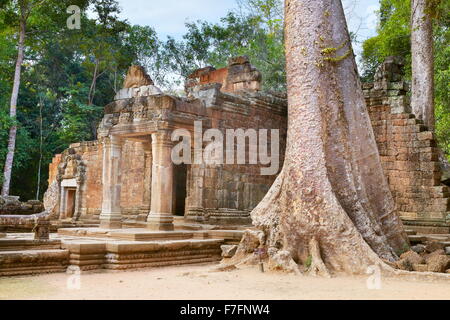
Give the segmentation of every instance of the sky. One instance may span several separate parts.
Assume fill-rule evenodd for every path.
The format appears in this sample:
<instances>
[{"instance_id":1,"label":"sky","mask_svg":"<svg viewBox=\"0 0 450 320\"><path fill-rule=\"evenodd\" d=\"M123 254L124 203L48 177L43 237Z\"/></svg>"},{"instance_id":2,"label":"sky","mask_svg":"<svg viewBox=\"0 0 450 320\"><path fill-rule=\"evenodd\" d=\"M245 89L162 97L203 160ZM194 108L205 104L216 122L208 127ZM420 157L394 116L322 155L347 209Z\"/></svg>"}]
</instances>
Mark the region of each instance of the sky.
<instances>
[{"instance_id":1,"label":"sky","mask_svg":"<svg viewBox=\"0 0 450 320\"><path fill-rule=\"evenodd\" d=\"M127 19L131 24L147 25L153 27L159 35L160 39L165 40L169 35L179 40L186 31L185 24L188 21L204 20L210 22L219 22L221 17L223 17L230 11L238 8L237 0L118 0L122 11L120 15L122 19ZM350 31L357 33L357 41L354 45L354 49L357 56L358 63L361 50L361 42L375 35L377 23L377 19L376 12L379 8L379 0L343 0L343 4L346 11L346 15Z\"/></svg>"},{"instance_id":2,"label":"sky","mask_svg":"<svg viewBox=\"0 0 450 320\"><path fill-rule=\"evenodd\" d=\"M131 24L148 25L154 28L158 33L161 39L165 39L169 35L177 39L181 38L186 30L184 23L188 21L205 20L211 22L219 22L221 17L224 17L228 11L238 8L236 0L119 0L120 5L122 10L121 17L127 19ZM364 40L374 35L376 26L376 17L375 12L379 7L379 0L342 0L346 9L350 30L358 33L359 40Z\"/></svg>"}]
</instances>

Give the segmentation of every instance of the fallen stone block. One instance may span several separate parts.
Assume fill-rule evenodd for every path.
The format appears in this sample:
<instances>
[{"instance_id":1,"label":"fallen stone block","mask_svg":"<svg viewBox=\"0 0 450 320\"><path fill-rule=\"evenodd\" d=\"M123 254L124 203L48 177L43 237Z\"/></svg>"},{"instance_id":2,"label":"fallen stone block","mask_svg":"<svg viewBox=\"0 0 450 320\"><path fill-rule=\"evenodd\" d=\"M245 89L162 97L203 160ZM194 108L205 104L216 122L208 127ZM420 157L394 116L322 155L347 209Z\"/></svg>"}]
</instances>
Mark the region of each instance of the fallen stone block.
<instances>
[{"instance_id":1,"label":"fallen stone block","mask_svg":"<svg viewBox=\"0 0 450 320\"><path fill-rule=\"evenodd\" d=\"M222 257L225 258L232 258L235 254L237 250L238 246L236 245L222 245L221 247L222 253Z\"/></svg>"},{"instance_id":2,"label":"fallen stone block","mask_svg":"<svg viewBox=\"0 0 450 320\"><path fill-rule=\"evenodd\" d=\"M444 256L446 255L444 250L440 249L441 250L438 250L429 254L424 255L424 260L425 258L426 263L429 263L430 259L433 259L431 258L438 256L442 256L440 255Z\"/></svg>"},{"instance_id":3,"label":"fallen stone block","mask_svg":"<svg viewBox=\"0 0 450 320\"><path fill-rule=\"evenodd\" d=\"M439 255L432 257L428 262L428 270L429 272L433 272L444 273L450 266L450 258L444 255Z\"/></svg>"},{"instance_id":4,"label":"fallen stone block","mask_svg":"<svg viewBox=\"0 0 450 320\"><path fill-rule=\"evenodd\" d=\"M414 246L413 247L412 245L411 250L419 254L424 253L425 251L425 245L419 244Z\"/></svg>"},{"instance_id":5,"label":"fallen stone block","mask_svg":"<svg viewBox=\"0 0 450 320\"><path fill-rule=\"evenodd\" d=\"M417 253L411 250L407 252L402 254L400 257L400 259L404 260L405 258L411 265L418 264L424 264L425 262L424 258L422 257Z\"/></svg>"},{"instance_id":6,"label":"fallen stone block","mask_svg":"<svg viewBox=\"0 0 450 320\"><path fill-rule=\"evenodd\" d=\"M414 270L413 266L409 261L408 259L400 259L402 260L398 260L395 264L398 269L408 271L412 271Z\"/></svg>"}]
</instances>

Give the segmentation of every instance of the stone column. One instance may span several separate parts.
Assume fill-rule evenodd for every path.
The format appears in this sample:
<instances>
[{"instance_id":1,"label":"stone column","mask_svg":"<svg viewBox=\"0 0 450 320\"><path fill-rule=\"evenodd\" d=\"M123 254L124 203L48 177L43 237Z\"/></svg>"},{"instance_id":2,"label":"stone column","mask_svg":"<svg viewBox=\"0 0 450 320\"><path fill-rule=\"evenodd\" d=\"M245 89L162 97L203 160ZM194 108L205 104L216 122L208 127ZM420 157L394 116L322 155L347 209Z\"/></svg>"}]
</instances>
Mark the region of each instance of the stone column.
<instances>
[{"instance_id":1,"label":"stone column","mask_svg":"<svg viewBox=\"0 0 450 320\"><path fill-rule=\"evenodd\" d=\"M103 228L110 229L121 228L121 209L120 205L121 191L121 171L122 141L119 137L111 136L103 140L103 170L102 177L103 191L102 212L100 216L100 227Z\"/></svg>"},{"instance_id":2,"label":"stone column","mask_svg":"<svg viewBox=\"0 0 450 320\"><path fill-rule=\"evenodd\" d=\"M150 136L148 141L142 144L144 152L144 173L143 171L144 179L144 188L143 201L143 205L137 218L137 221L141 222L145 222L147 221L150 209L151 197L151 185L152 163L152 146Z\"/></svg>"},{"instance_id":3,"label":"stone column","mask_svg":"<svg viewBox=\"0 0 450 320\"><path fill-rule=\"evenodd\" d=\"M151 187L151 209L147 220L149 228L153 230L164 230L169 231L174 230L173 219L173 164L171 158L172 143L171 139L171 135L169 131L158 131L152 135L152 164Z\"/></svg>"},{"instance_id":4,"label":"stone column","mask_svg":"<svg viewBox=\"0 0 450 320\"><path fill-rule=\"evenodd\" d=\"M59 207L60 213L60 220L63 220L67 218L66 214L67 200L67 189L63 186L61 186L60 189L60 209Z\"/></svg>"}]
</instances>

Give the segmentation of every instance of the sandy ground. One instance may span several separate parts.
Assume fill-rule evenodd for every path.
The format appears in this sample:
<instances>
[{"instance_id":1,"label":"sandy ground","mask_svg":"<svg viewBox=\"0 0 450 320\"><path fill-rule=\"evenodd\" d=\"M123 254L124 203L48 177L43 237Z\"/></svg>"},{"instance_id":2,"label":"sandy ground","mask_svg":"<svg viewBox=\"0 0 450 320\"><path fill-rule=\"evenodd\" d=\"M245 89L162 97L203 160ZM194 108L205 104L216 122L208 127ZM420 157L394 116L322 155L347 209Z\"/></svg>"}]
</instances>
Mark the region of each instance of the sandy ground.
<instances>
[{"instance_id":1,"label":"sandy ground","mask_svg":"<svg viewBox=\"0 0 450 320\"><path fill-rule=\"evenodd\" d=\"M50 274L46 275L0 278L0 299L56 299L60 300L71 299L83 300L100 299L124 299L203 300L215 299L228 300L253 300L278 299L289 300L330 299L346 300L357 299L431 299L450 300L450 281L434 282L420 282L404 281L393 279L381 279L381 289L368 289L367 282L368 277L342 277L329 279L290 275L275 273L262 273L256 268L236 270L231 272L211 272L211 264L201 266L186 266L172 267L125 272L113 272L85 274L78 279L65 274Z\"/></svg>"}]
</instances>

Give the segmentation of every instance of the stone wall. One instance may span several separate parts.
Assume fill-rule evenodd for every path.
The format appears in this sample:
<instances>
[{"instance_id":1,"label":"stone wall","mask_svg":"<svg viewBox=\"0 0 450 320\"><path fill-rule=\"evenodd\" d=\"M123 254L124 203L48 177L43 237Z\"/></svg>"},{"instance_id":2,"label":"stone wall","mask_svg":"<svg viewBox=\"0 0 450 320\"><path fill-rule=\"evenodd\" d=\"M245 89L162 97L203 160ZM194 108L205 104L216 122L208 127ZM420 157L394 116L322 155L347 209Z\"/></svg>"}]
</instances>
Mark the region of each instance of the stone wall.
<instances>
[{"instance_id":1,"label":"stone wall","mask_svg":"<svg viewBox=\"0 0 450 320\"><path fill-rule=\"evenodd\" d=\"M212 221L224 220L233 221L239 221L236 215L247 216L247 221L241 219L241 223L250 223L249 214L263 198L274 181L277 175L261 175L261 165L223 165L214 169L211 181L205 180L205 195L204 206L206 210L206 219ZM221 103L227 106L211 116L216 118L217 128L225 133L227 129L276 129L280 131L280 157L279 170L283 164L287 127L286 116L287 104L285 96L274 96L266 94L251 93L247 92L238 97L227 95L221 95ZM247 162L249 157L247 149Z\"/></svg>"},{"instance_id":2,"label":"stone wall","mask_svg":"<svg viewBox=\"0 0 450 320\"><path fill-rule=\"evenodd\" d=\"M148 176L151 172L151 160L146 158L143 144L139 142L128 141L124 144L123 155L123 182L121 202L125 218L129 217L135 218L144 211L148 214L149 207L148 203L149 197L150 183L145 184L144 177L144 171ZM80 219L85 221L98 220L101 212L102 202L102 166L103 152L101 143L95 141L71 144L70 148L75 153L80 156L86 167L86 171L82 189L80 213ZM50 173L49 185L58 180L58 169L65 161L68 151L66 151L62 154L56 155L50 165ZM59 193L52 196L59 197Z\"/></svg>"},{"instance_id":3,"label":"stone wall","mask_svg":"<svg viewBox=\"0 0 450 320\"><path fill-rule=\"evenodd\" d=\"M122 214L130 219L137 219L140 214L146 216L150 210L150 193L151 183L150 179L151 171L151 152L145 152L144 143L128 141L124 145L122 150L123 154L122 171L122 185L121 200ZM148 150L151 148L148 145Z\"/></svg>"},{"instance_id":4,"label":"stone wall","mask_svg":"<svg viewBox=\"0 0 450 320\"><path fill-rule=\"evenodd\" d=\"M434 133L412 114L408 95L409 85L403 81L402 63L399 59L390 58L382 65L377 74L375 83L363 85L367 104L384 169L400 215L405 223L419 231L430 233L444 233L449 232L448 216L450 212L450 189L441 183L442 173L439 161L439 151Z\"/></svg>"}]
</instances>

